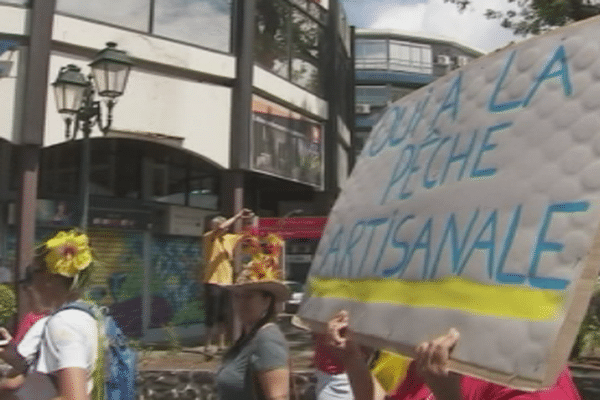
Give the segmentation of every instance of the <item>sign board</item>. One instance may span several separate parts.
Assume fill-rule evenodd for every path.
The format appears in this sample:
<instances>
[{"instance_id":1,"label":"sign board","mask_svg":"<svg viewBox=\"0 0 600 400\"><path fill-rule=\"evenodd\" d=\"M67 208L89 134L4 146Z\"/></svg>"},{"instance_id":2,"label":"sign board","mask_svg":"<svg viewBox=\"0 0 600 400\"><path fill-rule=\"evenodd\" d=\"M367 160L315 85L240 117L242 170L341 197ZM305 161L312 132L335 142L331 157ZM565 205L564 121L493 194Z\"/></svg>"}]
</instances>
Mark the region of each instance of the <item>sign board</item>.
<instances>
[{"instance_id":1,"label":"sign board","mask_svg":"<svg viewBox=\"0 0 600 400\"><path fill-rule=\"evenodd\" d=\"M110 228L134 230L146 230L150 228L152 223L151 212L144 210L121 209L90 207L88 218L88 224L93 227L102 228Z\"/></svg>"},{"instance_id":2,"label":"sign board","mask_svg":"<svg viewBox=\"0 0 600 400\"><path fill-rule=\"evenodd\" d=\"M213 216L216 212L192 208L172 205L168 207L167 216L167 222L166 233L176 235L197 236L201 236L205 233L205 229L204 225L205 221L208 216Z\"/></svg>"},{"instance_id":3,"label":"sign board","mask_svg":"<svg viewBox=\"0 0 600 400\"><path fill-rule=\"evenodd\" d=\"M417 344L444 334L453 326L461 332L461 340L453 354L452 369L518 388L533 389L552 385L565 364L600 268L598 228L600 220L600 42L600 18L595 18L521 43L472 62L392 104L372 132L353 171L332 210L311 267L309 292L299 315L318 327L340 309L349 310L352 328L360 340L381 347L392 348L410 356Z\"/></svg>"},{"instance_id":4,"label":"sign board","mask_svg":"<svg viewBox=\"0 0 600 400\"><path fill-rule=\"evenodd\" d=\"M258 229L262 234L271 233L278 233L283 239L319 239L321 236L324 228L327 221L327 217L290 217L288 218L260 218L258 224Z\"/></svg>"}]
</instances>

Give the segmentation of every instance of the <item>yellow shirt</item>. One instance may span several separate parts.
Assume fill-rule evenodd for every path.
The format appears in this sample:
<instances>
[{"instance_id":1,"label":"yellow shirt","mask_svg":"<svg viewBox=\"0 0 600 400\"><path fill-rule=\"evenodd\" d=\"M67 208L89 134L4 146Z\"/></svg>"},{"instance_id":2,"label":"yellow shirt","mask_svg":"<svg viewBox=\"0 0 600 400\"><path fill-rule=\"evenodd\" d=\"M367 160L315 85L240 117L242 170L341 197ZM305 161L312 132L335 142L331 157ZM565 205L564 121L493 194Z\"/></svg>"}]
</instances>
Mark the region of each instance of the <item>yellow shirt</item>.
<instances>
[{"instance_id":1,"label":"yellow shirt","mask_svg":"<svg viewBox=\"0 0 600 400\"><path fill-rule=\"evenodd\" d=\"M214 231L210 231L203 235L203 245L205 264L203 283L207 283L225 285L232 284L233 280L233 270L232 261L234 248L238 241L243 236L240 234L221 234Z\"/></svg>"},{"instance_id":2,"label":"yellow shirt","mask_svg":"<svg viewBox=\"0 0 600 400\"><path fill-rule=\"evenodd\" d=\"M392 392L400 383L404 381L411 359L399 354L384 350L380 350L378 357L372 361L370 367L371 371L375 376L388 394Z\"/></svg>"}]
</instances>

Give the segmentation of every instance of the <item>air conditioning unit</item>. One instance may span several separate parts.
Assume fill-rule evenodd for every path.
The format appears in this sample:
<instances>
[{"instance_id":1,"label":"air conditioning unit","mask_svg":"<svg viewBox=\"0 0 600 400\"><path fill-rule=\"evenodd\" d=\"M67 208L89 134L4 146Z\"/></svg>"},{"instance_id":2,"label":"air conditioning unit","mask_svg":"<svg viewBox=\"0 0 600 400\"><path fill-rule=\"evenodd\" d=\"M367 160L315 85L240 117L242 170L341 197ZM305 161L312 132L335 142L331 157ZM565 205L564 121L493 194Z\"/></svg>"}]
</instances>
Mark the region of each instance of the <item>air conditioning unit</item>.
<instances>
[{"instance_id":1,"label":"air conditioning unit","mask_svg":"<svg viewBox=\"0 0 600 400\"><path fill-rule=\"evenodd\" d=\"M460 67L464 66L468 64L470 60L469 57L465 56L458 56L457 59L457 65Z\"/></svg>"},{"instance_id":2,"label":"air conditioning unit","mask_svg":"<svg viewBox=\"0 0 600 400\"><path fill-rule=\"evenodd\" d=\"M451 57L448 55L437 55L436 60L436 64L439 65L448 66L446 65L451 65L452 63Z\"/></svg>"},{"instance_id":3,"label":"air conditioning unit","mask_svg":"<svg viewBox=\"0 0 600 400\"><path fill-rule=\"evenodd\" d=\"M355 109L356 114L369 114L371 111L370 105L368 104L356 104Z\"/></svg>"}]
</instances>

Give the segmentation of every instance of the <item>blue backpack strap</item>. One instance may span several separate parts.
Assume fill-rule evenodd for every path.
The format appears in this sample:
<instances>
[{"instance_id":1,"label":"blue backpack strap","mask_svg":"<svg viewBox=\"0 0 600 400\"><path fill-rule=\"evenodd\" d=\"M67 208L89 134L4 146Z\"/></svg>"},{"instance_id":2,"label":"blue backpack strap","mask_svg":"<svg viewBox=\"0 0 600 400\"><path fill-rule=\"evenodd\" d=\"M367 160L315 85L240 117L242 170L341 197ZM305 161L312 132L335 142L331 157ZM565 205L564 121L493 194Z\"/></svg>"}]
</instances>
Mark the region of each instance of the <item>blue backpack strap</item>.
<instances>
[{"instance_id":1,"label":"blue backpack strap","mask_svg":"<svg viewBox=\"0 0 600 400\"><path fill-rule=\"evenodd\" d=\"M66 304L61 307L54 312L52 316L62 311L69 310L79 310L87 313L95 319L97 319L97 315L95 311L95 305L79 300Z\"/></svg>"}]
</instances>

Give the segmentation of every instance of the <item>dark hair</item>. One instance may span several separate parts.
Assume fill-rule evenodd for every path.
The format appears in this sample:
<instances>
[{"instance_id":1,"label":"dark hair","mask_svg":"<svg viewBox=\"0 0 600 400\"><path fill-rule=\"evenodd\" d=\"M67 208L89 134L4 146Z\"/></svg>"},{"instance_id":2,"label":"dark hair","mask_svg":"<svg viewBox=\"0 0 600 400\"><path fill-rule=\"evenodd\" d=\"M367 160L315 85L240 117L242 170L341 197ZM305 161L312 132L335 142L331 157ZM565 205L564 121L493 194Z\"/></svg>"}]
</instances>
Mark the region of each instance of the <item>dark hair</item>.
<instances>
[{"instance_id":1,"label":"dark hair","mask_svg":"<svg viewBox=\"0 0 600 400\"><path fill-rule=\"evenodd\" d=\"M248 333L242 332L242 334L225 354L224 359L234 358L242 348L249 342L253 339L256 334L262 327L268 323L274 321L276 314L276 300L275 295L267 291L261 290L260 292L263 297L269 297L270 299L269 307L266 314L258 321L256 323Z\"/></svg>"}]
</instances>

